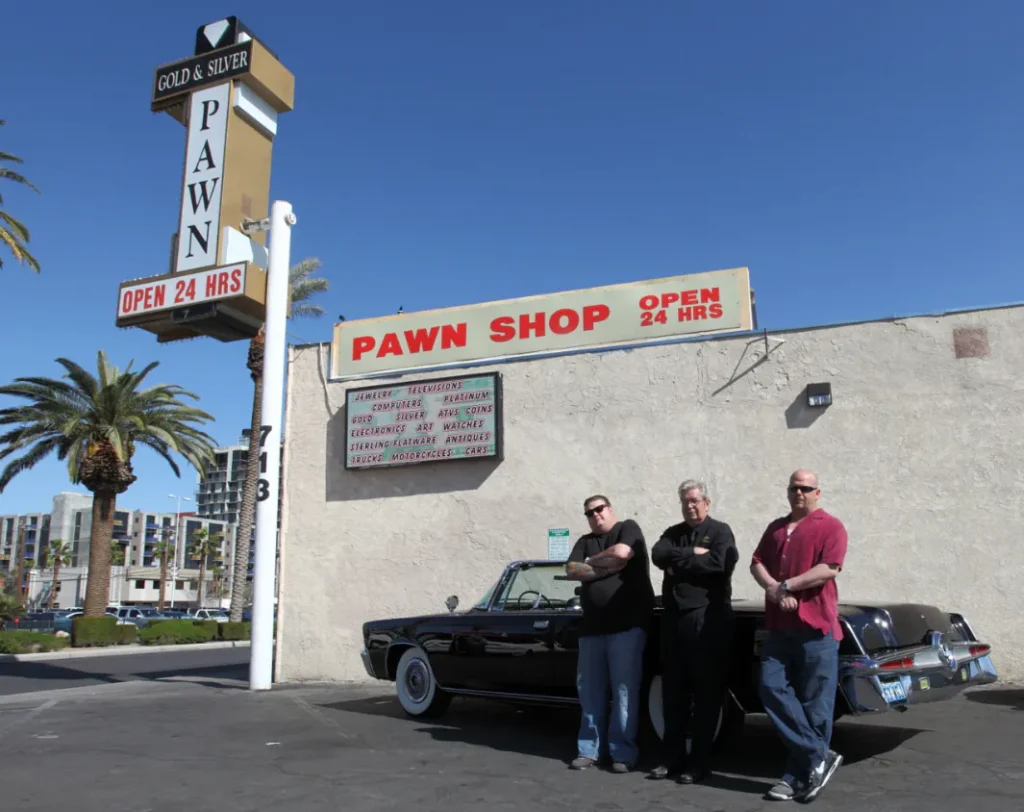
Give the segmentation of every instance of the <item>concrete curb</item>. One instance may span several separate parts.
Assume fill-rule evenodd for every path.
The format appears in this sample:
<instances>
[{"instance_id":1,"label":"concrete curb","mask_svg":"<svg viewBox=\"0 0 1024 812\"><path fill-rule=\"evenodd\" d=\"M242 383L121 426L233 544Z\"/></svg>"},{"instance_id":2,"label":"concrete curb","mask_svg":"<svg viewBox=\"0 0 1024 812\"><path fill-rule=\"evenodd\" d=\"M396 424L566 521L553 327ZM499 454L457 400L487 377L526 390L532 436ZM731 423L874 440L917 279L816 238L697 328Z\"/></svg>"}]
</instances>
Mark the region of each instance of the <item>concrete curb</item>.
<instances>
[{"instance_id":1,"label":"concrete curb","mask_svg":"<svg viewBox=\"0 0 1024 812\"><path fill-rule=\"evenodd\" d=\"M0 662L34 662L110 656L118 656L181 651L207 650L246 647L250 647L250 641L221 641L208 643L154 646L143 646L138 644L92 648L67 649L54 652L43 652L31 654L0 654Z\"/></svg>"}]
</instances>

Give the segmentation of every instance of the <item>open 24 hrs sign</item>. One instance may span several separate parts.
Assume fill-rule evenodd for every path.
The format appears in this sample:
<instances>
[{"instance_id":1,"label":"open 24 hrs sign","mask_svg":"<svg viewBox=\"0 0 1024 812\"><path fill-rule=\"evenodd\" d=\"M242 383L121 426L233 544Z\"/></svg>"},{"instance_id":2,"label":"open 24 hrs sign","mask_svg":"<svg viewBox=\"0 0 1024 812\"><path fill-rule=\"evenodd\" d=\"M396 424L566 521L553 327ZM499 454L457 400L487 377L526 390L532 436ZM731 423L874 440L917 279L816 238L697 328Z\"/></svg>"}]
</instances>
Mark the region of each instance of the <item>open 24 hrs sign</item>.
<instances>
[{"instance_id":1,"label":"open 24 hrs sign","mask_svg":"<svg viewBox=\"0 0 1024 812\"><path fill-rule=\"evenodd\" d=\"M232 298L244 294L246 281L246 262L193 273L164 277L123 286L119 294L118 318L184 307L200 303Z\"/></svg>"}]
</instances>

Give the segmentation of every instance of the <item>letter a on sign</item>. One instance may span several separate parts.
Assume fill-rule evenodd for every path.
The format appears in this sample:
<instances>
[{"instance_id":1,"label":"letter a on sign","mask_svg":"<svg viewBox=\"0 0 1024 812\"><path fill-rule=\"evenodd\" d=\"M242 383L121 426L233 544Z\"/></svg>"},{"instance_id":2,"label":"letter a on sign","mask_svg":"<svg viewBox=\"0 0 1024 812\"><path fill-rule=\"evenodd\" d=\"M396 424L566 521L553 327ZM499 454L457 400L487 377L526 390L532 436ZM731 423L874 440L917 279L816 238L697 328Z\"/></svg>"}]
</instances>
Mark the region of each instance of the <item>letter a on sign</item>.
<instances>
[{"instance_id":1,"label":"letter a on sign","mask_svg":"<svg viewBox=\"0 0 1024 812\"><path fill-rule=\"evenodd\" d=\"M181 208L175 271L180 272L216 265L218 261L218 245L220 230L220 207L223 183L228 114L230 110L230 82L197 91L191 95Z\"/></svg>"}]
</instances>

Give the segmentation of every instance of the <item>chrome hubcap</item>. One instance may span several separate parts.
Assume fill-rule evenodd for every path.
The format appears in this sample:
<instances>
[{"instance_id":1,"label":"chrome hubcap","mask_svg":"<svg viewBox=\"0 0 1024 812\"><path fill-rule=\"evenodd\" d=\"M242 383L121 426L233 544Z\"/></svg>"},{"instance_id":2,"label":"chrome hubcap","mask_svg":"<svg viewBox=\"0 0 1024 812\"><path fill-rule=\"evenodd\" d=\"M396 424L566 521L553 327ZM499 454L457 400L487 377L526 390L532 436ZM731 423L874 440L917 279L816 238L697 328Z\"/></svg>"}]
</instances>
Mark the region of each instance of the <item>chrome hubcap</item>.
<instances>
[{"instance_id":1,"label":"chrome hubcap","mask_svg":"<svg viewBox=\"0 0 1024 812\"><path fill-rule=\"evenodd\" d=\"M410 699L414 702L422 702L426 697L429 690L430 682L430 677L425 664L420 660L413 660L409 664L405 677L405 686Z\"/></svg>"}]
</instances>

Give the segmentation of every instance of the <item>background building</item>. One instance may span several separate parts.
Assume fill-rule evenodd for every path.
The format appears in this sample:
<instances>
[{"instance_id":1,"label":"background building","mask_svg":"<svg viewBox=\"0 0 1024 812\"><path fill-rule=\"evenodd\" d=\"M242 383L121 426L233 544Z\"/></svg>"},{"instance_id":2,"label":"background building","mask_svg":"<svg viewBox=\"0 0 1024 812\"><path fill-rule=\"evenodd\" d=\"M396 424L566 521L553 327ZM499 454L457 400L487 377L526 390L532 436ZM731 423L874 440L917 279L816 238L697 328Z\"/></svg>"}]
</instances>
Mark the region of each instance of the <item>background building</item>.
<instances>
[{"instance_id":1,"label":"background building","mask_svg":"<svg viewBox=\"0 0 1024 812\"><path fill-rule=\"evenodd\" d=\"M795 468L810 467L822 476L822 507L844 520L850 536L847 564L837 583L842 600L923 602L963 613L988 643L1003 680L1024 680L1024 628L1019 619L1020 574L1024 571L1024 549L1017 534L1024 518L1024 384L1024 307L1008 307L757 335L743 335L479 366L472 371L503 373L505 460L463 460L379 470L345 470L345 388L390 382L324 383L322 346L290 348L288 372L284 511L276 674L279 681L363 680L361 624L373 618L443 612L446 595L457 594L465 607L479 600L509 560L547 557L547 530L570 527L573 539L587 531L581 500L593 493L608 494L620 519L635 518L653 545L665 527L681 521L676 488L686 477L704 479L711 489L712 515L732 525L742 558L734 579L736 598L763 599L746 566L767 522L787 512L786 479ZM834 402L825 409L809 406L807 386L830 382ZM407 382L458 374L451 371L401 376Z\"/></svg>"}]
</instances>

